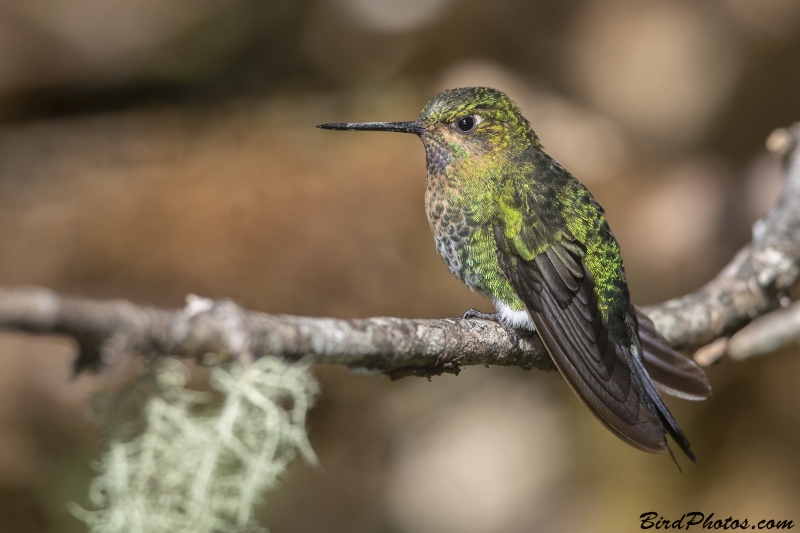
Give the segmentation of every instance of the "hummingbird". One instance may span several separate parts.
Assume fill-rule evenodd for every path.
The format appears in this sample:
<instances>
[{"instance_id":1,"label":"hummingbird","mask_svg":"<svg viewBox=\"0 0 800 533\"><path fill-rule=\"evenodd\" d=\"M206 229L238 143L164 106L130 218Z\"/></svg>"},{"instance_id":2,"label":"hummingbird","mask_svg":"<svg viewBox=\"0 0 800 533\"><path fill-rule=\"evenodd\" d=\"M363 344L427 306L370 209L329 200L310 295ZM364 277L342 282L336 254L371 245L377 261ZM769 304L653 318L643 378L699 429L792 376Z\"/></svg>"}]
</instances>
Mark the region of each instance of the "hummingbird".
<instances>
[{"instance_id":1,"label":"hummingbird","mask_svg":"<svg viewBox=\"0 0 800 533\"><path fill-rule=\"evenodd\" d=\"M419 136L425 148L427 173L425 207L437 250L452 274L473 290L492 300L496 311L490 314L470 308L463 317L498 321L516 346L519 332L537 331L563 379L597 418L619 438L638 449L655 454L670 450L666 437L668 433L686 455L697 462L689 442L665 404L658 390L693 401L707 398L712 390L703 370L690 359L672 349L645 314L631 303L619 245L607 222L602 207L582 183L546 153L538 137L517 106L503 92L483 86L445 90L432 99L414 122L329 123L317 126L324 129L402 132Z\"/></svg>"}]
</instances>

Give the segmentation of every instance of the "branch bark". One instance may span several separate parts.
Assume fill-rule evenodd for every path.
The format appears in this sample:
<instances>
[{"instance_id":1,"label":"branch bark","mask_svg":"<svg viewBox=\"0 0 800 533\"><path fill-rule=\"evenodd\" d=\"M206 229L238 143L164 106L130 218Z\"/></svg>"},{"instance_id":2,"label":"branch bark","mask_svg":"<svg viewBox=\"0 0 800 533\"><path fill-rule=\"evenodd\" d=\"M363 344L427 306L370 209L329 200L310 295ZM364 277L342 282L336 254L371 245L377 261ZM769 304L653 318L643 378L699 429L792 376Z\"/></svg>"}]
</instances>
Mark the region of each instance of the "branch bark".
<instances>
[{"instance_id":1,"label":"branch bark","mask_svg":"<svg viewBox=\"0 0 800 533\"><path fill-rule=\"evenodd\" d=\"M303 317L246 311L230 300L215 301L190 295L185 308L170 310L136 305L124 300L99 301L61 296L50 290L35 288L0 289L0 328L39 334L65 334L75 338L80 348L76 371L88 367L96 368L127 351L149 354L196 358L211 365L232 357L259 357L271 355L312 364L343 364L366 372L385 373L395 378L411 375L431 376L447 372L457 373L462 365L501 365L548 370L554 367L537 335L521 339L517 347L513 347L506 332L495 323L484 320L372 318L355 320Z\"/></svg>"},{"instance_id":2,"label":"branch bark","mask_svg":"<svg viewBox=\"0 0 800 533\"><path fill-rule=\"evenodd\" d=\"M50 335L66 335L75 339L80 347L75 369L98 368L125 352L195 358L213 365L230 358L251 358L271 355L312 364L343 364L356 371L387 374L394 378L410 375L432 376L447 372L457 373L464 365L498 365L547 370L555 368L537 335L521 339L515 348L500 325L483 320L374 318L351 320L276 315L245 310L230 300L215 301L190 295L184 309L165 309L138 305L122 300L101 301L62 296L44 288L0 288L0 329ZM800 122L788 129L775 131L768 141L771 151L782 157L787 174L786 185L773 209L753 226L753 238L713 280L694 293L645 309L659 330L676 348L697 348L718 338L711 351L715 356L725 353L729 344L726 337L756 317L789 302L786 294L800 274ZM798 338L785 332L797 321L794 314L776 315L775 320L782 323L781 343ZM748 345L746 327L731 346ZM748 351L737 348L737 358L748 357ZM763 336L763 328L755 333Z\"/></svg>"}]
</instances>

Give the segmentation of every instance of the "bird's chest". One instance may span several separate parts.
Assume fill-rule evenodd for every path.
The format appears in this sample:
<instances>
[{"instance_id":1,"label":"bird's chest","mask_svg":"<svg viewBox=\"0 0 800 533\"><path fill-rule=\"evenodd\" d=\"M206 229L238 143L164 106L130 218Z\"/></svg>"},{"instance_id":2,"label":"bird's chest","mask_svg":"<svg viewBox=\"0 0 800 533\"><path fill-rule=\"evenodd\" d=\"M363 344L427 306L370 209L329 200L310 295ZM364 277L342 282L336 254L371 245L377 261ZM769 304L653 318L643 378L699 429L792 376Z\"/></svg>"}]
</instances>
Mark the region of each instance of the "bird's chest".
<instances>
[{"instance_id":1,"label":"bird's chest","mask_svg":"<svg viewBox=\"0 0 800 533\"><path fill-rule=\"evenodd\" d=\"M470 285L467 269L467 265L469 254L469 244L478 228L473 224L465 209L464 199L457 189L453 188L444 175L428 175L425 199L427 216L434 238L437 250L450 271L460 280Z\"/></svg>"}]
</instances>

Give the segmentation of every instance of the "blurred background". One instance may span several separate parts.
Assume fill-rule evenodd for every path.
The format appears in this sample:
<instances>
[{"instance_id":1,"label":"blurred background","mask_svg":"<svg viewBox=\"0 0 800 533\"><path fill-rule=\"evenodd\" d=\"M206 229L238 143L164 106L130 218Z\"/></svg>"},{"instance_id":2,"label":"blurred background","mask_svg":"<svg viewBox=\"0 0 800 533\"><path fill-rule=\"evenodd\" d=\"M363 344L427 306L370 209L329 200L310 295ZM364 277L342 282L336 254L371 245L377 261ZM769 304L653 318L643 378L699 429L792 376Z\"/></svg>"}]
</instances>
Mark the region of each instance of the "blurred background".
<instances>
[{"instance_id":1,"label":"blurred background","mask_svg":"<svg viewBox=\"0 0 800 533\"><path fill-rule=\"evenodd\" d=\"M371 316L454 317L470 307L491 308L451 277L435 252L423 209L424 151L414 136L327 132L313 128L318 123L349 120L412 120L439 89L486 84L504 90L520 105L550 153L582 180L604 205L623 251L634 301L651 304L693 290L713 276L750 237L750 225L772 204L783 182L779 167L762 149L769 132L800 119L800 4L795 0L562 0L170 0L0 0L0 285L34 284L89 297L121 297L148 304L181 307L186 293L233 298L249 308L268 312L349 318ZM667 456L648 456L625 445L594 420L557 374L482 367L427 380L353 376L342 368L317 368L323 391L308 428L322 465L317 470L297 461L258 512L272 532L472 533L547 531L635 531L648 510L673 519L692 510L745 519L800 519L800 360L794 350L740 363L725 361L708 369L715 391L707 402L668 401L701 460L680 474ZM74 348L68 341L0 335L0 532L85 532L66 510L66 501L85 503L92 462L103 451L104 439L87 414L93 393L113 387L126 373L119 370L69 379Z\"/></svg>"}]
</instances>

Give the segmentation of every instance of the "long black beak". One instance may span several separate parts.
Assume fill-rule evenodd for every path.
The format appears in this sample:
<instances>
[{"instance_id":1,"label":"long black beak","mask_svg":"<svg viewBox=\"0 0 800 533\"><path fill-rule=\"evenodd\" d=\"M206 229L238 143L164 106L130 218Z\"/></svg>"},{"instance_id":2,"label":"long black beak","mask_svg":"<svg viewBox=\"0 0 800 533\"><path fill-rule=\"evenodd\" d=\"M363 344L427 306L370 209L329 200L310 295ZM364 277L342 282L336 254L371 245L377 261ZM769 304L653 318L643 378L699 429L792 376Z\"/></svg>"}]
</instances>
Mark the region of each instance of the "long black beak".
<instances>
[{"instance_id":1,"label":"long black beak","mask_svg":"<svg viewBox=\"0 0 800 533\"><path fill-rule=\"evenodd\" d=\"M425 127L418 122L414 121L408 122L376 122L354 123L329 123L316 126L323 129L336 130L353 130L376 131L385 131L407 133L411 133L419 135L426 131Z\"/></svg>"}]
</instances>

